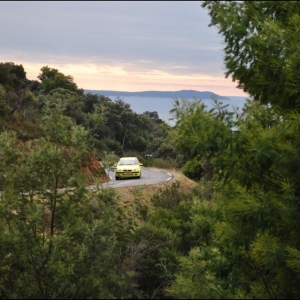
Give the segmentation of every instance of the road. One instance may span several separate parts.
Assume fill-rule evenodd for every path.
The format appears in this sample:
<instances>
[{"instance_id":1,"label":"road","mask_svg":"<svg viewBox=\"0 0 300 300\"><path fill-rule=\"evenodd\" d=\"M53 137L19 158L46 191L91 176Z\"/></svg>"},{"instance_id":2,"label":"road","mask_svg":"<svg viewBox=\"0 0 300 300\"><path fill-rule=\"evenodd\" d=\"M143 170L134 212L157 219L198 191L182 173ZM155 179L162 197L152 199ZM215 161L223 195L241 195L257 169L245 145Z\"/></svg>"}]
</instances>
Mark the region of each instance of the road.
<instances>
[{"instance_id":1,"label":"road","mask_svg":"<svg viewBox=\"0 0 300 300\"><path fill-rule=\"evenodd\" d=\"M115 172L106 170L106 172L111 179L111 180L106 183L102 184L100 187L105 188L107 187L112 188L116 188L133 186L148 185L155 184L168 181L172 179L173 175L167 172L162 171L144 167L142 169L141 178L139 179L132 178L117 180L115 178ZM95 185L92 185L87 187L88 190L98 190L99 186ZM63 191L67 189L69 190L73 190L76 188L64 188L59 191ZM2 192L3 191L0 191L0 197Z\"/></svg>"},{"instance_id":2,"label":"road","mask_svg":"<svg viewBox=\"0 0 300 300\"><path fill-rule=\"evenodd\" d=\"M142 169L141 177L140 179L132 178L117 180L115 178L115 172L106 170L108 176L112 179L108 182L103 184L102 187L118 188L123 187L133 186L146 185L156 184L158 183L165 182L172 179L173 175L167 172L162 171L144 167ZM88 188L92 190L97 188L96 186L91 186Z\"/></svg>"}]
</instances>

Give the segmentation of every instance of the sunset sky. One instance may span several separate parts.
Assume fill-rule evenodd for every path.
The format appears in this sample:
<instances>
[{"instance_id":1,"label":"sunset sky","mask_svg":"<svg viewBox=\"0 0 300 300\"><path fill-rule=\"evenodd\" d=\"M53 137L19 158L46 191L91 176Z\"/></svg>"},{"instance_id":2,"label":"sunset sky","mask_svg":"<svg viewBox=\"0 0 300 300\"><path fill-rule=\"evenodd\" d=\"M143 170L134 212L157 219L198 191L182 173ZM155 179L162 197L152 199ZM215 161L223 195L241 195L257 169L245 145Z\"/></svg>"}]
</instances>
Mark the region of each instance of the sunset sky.
<instances>
[{"instance_id":1,"label":"sunset sky","mask_svg":"<svg viewBox=\"0 0 300 300\"><path fill-rule=\"evenodd\" d=\"M91 2L87 1L77 2L20 2L0 1L0 61L23 65L29 79L36 79L42 67L47 65L60 71L66 75L72 75L79 88L98 90L137 91L155 90L164 91L175 91L185 89L192 89L200 91L209 91L226 96L248 96L241 90L236 88L237 83L224 76L223 51L222 38L214 27L208 27L210 20L207 10L201 7L201 2L178 1L172 2Z\"/></svg>"}]
</instances>

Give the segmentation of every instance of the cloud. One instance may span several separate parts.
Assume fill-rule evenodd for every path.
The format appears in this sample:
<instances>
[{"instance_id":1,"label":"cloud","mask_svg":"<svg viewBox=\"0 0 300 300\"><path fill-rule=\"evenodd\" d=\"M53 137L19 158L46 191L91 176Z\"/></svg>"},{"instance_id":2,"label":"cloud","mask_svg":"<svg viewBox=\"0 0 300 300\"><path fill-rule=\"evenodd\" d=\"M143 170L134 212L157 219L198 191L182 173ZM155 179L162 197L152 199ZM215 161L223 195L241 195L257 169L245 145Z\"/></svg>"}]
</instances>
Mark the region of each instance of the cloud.
<instances>
[{"instance_id":1,"label":"cloud","mask_svg":"<svg viewBox=\"0 0 300 300\"><path fill-rule=\"evenodd\" d=\"M225 81L231 89L233 94L240 93L229 80L224 79L222 44L221 38L218 34L216 28L208 27L210 20L206 10L202 9L200 2L183 1L179 2L108 2L72 1L74 2L0 2L0 32L1 36L0 57L1 61L10 61L22 63L30 76L37 76L41 67L46 65L57 68L64 73L73 75L77 84L85 88L102 89L120 88L132 90L136 87L148 89L157 87L161 90L179 86L186 88L201 86L206 81L200 80L201 76L215 77L214 82L220 81L220 88ZM212 87L207 80L207 90Z\"/></svg>"},{"instance_id":2,"label":"cloud","mask_svg":"<svg viewBox=\"0 0 300 300\"><path fill-rule=\"evenodd\" d=\"M243 92L232 94L232 91L235 90L236 83L234 83L229 79L225 79L222 75L218 76L214 76L197 73L185 75L179 73L175 74L171 72L167 72L157 69L146 70L132 64L122 65L118 64L114 65L99 65L88 63L84 64L53 64L49 66L58 69L66 75L72 75L75 81L80 88L96 90L140 91L149 90L167 90L174 91L184 89L192 89L200 91L210 90L222 95L229 95L244 96ZM33 64L26 62L23 65L27 74L27 79L36 80L42 66L48 65L46 63L42 64L37 63Z\"/></svg>"}]
</instances>

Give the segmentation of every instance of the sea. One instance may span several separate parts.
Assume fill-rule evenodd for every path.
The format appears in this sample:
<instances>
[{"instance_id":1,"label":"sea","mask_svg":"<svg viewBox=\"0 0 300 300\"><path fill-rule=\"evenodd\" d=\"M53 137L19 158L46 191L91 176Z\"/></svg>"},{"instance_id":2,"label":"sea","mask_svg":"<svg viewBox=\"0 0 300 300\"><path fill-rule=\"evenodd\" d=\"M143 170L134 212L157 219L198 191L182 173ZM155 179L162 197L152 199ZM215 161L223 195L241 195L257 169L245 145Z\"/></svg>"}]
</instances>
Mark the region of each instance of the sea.
<instances>
[{"instance_id":1,"label":"sea","mask_svg":"<svg viewBox=\"0 0 300 300\"><path fill-rule=\"evenodd\" d=\"M156 111L161 119L165 122L170 125L174 125L174 122L170 119L172 119L172 115L170 114L170 110L174 108L174 99L166 98L153 98L133 96L126 96L121 98L125 103L129 104L131 109L136 113L141 114L147 111ZM238 110L239 112L243 108L246 101L247 97L230 96L226 96L230 100L220 100L224 105L228 103L228 110L231 111ZM210 99L202 99L203 104L204 103L208 110L213 108L213 101ZM110 96L108 97L114 101L118 97Z\"/></svg>"}]
</instances>

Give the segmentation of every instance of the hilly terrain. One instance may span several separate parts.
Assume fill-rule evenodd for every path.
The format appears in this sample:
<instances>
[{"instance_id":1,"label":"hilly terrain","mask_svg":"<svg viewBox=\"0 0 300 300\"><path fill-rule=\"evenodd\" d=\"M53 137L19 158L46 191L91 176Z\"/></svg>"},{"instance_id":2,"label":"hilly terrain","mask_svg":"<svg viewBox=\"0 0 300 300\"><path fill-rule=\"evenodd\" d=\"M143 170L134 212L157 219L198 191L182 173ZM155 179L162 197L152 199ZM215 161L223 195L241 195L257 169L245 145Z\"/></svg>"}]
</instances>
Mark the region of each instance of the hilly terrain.
<instances>
[{"instance_id":1,"label":"hilly terrain","mask_svg":"<svg viewBox=\"0 0 300 300\"><path fill-rule=\"evenodd\" d=\"M107 97L115 96L116 97L137 97L160 98L186 98L191 99L195 97L199 99L209 99L213 97L214 98L218 100L231 100L227 97L218 95L212 92L208 91L202 91L202 92L194 90L190 90L168 91L150 91L130 92L122 91L100 90L89 90L85 89L84 92L87 93L98 94L103 95Z\"/></svg>"}]
</instances>

